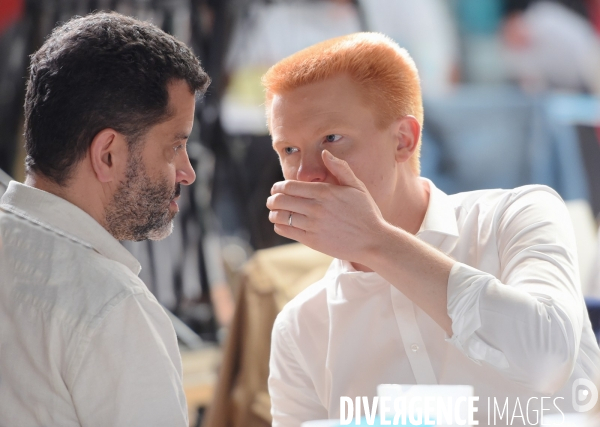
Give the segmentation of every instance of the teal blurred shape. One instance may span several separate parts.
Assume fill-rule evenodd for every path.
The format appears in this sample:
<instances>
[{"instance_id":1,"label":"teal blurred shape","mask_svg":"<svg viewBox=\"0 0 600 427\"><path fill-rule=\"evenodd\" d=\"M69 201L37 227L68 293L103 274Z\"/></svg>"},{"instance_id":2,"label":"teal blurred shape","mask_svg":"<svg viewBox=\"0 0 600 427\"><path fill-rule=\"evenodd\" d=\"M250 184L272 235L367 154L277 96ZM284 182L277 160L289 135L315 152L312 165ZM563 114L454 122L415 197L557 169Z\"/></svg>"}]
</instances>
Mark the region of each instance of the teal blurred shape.
<instances>
[{"instance_id":1,"label":"teal blurred shape","mask_svg":"<svg viewBox=\"0 0 600 427\"><path fill-rule=\"evenodd\" d=\"M490 35L496 33L499 27L502 17L502 2L499 0L454 0L457 16L461 30L468 34L481 34Z\"/></svg>"}]
</instances>

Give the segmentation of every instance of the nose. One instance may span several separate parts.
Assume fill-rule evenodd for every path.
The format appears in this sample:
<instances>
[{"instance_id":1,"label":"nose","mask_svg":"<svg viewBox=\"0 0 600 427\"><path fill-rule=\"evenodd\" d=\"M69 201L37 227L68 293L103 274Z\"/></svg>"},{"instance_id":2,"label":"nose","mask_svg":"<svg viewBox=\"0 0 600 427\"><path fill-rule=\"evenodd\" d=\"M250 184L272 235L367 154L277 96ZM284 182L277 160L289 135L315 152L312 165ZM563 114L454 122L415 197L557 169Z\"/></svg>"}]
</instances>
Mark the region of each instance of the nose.
<instances>
[{"instance_id":1,"label":"nose","mask_svg":"<svg viewBox=\"0 0 600 427\"><path fill-rule=\"evenodd\" d=\"M313 154L303 156L299 167L297 171L297 180L305 182L324 182L327 177L328 171L323 162L321 156L320 151Z\"/></svg>"},{"instance_id":2,"label":"nose","mask_svg":"<svg viewBox=\"0 0 600 427\"><path fill-rule=\"evenodd\" d=\"M180 156L182 157L181 164L177 168L177 182L178 182L184 185L189 185L193 183L196 179L196 175L194 170L189 160L187 153L185 153L185 156Z\"/></svg>"}]
</instances>

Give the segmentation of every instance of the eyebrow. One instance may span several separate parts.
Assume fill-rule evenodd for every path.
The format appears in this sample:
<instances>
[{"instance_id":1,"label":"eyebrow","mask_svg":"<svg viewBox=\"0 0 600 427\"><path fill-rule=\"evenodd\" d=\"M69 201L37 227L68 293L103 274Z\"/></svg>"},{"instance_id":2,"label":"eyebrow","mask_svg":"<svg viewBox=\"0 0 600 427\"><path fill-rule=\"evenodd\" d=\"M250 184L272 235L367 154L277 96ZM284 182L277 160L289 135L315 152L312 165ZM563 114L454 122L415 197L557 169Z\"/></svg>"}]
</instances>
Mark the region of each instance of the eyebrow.
<instances>
[{"instance_id":1,"label":"eyebrow","mask_svg":"<svg viewBox=\"0 0 600 427\"><path fill-rule=\"evenodd\" d=\"M347 124L343 119L337 118L335 119L329 120L318 126L314 132L316 137L321 136L326 133L327 130L332 129L339 127L346 126ZM283 139L275 141L274 138L272 144L274 148L275 148L281 145L285 145L289 144L287 140Z\"/></svg>"},{"instance_id":2,"label":"eyebrow","mask_svg":"<svg viewBox=\"0 0 600 427\"><path fill-rule=\"evenodd\" d=\"M334 120L330 120L326 122L323 123L323 124L316 128L315 133L316 135L320 135L325 133L328 130L339 127L346 126L347 123L342 119L336 119Z\"/></svg>"},{"instance_id":3,"label":"eyebrow","mask_svg":"<svg viewBox=\"0 0 600 427\"><path fill-rule=\"evenodd\" d=\"M278 140L276 141L272 139L273 142L272 145L274 149L278 148L279 146L288 145L287 141L285 140Z\"/></svg>"},{"instance_id":4,"label":"eyebrow","mask_svg":"<svg viewBox=\"0 0 600 427\"><path fill-rule=\"evenodd\" d=\"M175 136L175 141L177 141L187 139L189 138L189 134L187 133L177 133Z\"/></svg>"}]
</instances>

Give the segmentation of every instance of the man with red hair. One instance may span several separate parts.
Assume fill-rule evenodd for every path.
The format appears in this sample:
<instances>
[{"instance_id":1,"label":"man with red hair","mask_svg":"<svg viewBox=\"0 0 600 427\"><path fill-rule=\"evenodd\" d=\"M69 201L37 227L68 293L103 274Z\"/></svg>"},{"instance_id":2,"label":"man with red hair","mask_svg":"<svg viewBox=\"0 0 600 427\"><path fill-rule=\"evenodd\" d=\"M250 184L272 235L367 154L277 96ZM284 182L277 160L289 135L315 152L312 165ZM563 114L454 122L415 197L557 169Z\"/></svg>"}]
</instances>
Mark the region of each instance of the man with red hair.
<instances>
[{"instance_id":1,"label":"man with red hair","mask_svg":"<svg viewBox=\"0 0 600 427\"><path fill-rule=\"evenodd\" d=\"M477 415L481 422L487 418L487 397L508 398L511 411L518 397L524 404L531 397L552 396L562 411L572 411L571 388L574 381L595 379L600 356L581 294L574 238L565 204L551 188L532 185L511 190L485 190L448 196L419 175L419 149L424 118L417 70L408 53L382 34L359 33L319 43L274 64L264 77L267 119L275 150L279 155L285 181L276 183L267 202L276 232L336 258L324 278L293 299L278 316L273 329L269 385L274 426L299 426L303 421L340 416L340 397L375 396L377 384L472 384L481 401Z\"/></svg>"}]
</instances>

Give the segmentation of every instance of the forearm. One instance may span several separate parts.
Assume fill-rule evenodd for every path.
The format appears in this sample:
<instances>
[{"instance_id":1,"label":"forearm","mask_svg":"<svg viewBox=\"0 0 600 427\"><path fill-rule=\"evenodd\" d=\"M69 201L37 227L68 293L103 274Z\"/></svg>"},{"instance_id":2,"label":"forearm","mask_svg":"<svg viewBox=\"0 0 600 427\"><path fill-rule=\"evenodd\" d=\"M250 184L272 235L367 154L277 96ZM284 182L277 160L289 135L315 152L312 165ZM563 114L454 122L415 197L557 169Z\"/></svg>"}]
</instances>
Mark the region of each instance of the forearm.
<instances>
[{"instance_id":1,"label":"forearm","mask_svg":"<svg viewBox=\"0 0 600 427\"><path fill-rule=\"evenodd\" d=\"M448 315L447 302L447 289L450 272L455 261L438 250L423 242L411 234L401 229L386 223L373 232L372 240L365 247L365 265L383 277L410 299L434 320L450 337L452 333L452 321Z\"/></svg>"},{"instance_id":2,"label":"forearm","mask_svg":"<svg viewBox=\"0 0 600 427\"><path fill-rule=\"evenodd\" d=\"M531 389L546 393L554 393L569 375L575 362L575 349L579 345L576 332L580 327L573 314L578 309L564 299L564 292L547 287L547 274L557 277L555 273L545 271L552 267L543 262L531 277L521 275L529 284L523 285L512 280L507 284L490 274L459 263L405 231L388 225L381 229L365 251L365 265L377 272L416 304L445 330L454 345L476 362L484 362L494 366L505 375Z\"/></svg>"}]
</instances>

